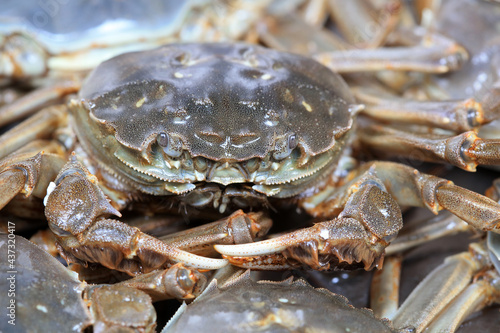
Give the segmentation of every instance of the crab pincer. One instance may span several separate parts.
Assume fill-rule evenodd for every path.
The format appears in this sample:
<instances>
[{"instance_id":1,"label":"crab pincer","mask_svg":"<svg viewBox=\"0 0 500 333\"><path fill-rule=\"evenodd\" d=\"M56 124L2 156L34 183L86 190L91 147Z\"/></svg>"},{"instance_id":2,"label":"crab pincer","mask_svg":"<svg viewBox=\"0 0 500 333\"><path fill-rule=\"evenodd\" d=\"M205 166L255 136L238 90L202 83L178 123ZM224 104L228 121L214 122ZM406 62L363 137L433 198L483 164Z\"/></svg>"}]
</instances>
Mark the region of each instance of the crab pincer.
<instances>
[{"instance_id":1,"label":"crab pincer","mask_svg":"<svg viewBox=\"0 0 500 333\"><path fill-rule=\"evenodd\" d=\"M350 198L343 211L338 217L325 222L317 223L311 227L260 242L235 245L215 245L215 249L233 264L242 267L256 269L288 269L306 266L316 270L349 269L363 268L368 271L383 264L384 250L403 225L399 208L394 200L377 186L366 181Z\"/></svg>"},{"instance_id":2,"label":"crab pincer","mask_svg":"<svg viewBox=\"0 0 500 333\"><path fill-rule=\"evenodd\" d=\"M180 250L121 222L105 218L110 215L122 216L109 202L97 184L97 179L88 172L89 171L73 158L61 171L56 179L54 188L49 192L46 202L46 213L50 227L59 241L59 250L68 261L80 263L84 265L88 262L97 262L109 268L126 272L132 275L149 272L156 269L168 267L178 262L182 262L194 268L205 269L217 269L227 265L227 260L206 258Z\"/></svg>"}]
</instances>

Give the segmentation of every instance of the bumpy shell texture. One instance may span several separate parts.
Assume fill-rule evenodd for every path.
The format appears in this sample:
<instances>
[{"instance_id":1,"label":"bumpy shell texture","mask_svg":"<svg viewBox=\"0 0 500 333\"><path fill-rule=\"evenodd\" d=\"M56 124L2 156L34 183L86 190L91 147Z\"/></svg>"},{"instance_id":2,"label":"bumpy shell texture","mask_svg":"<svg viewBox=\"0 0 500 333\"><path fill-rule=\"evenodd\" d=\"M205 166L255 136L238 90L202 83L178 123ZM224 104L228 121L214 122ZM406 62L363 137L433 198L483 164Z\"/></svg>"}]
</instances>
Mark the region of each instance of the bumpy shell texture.
<instances>
[{"instance_id":1,"label":"bumpy shell texture","mask_svg":"<svg viewBox=\"0 0 500 333\"><path fill-rule=\"evenodd\" d=\"M125 54L103 63L92 72L81 91L80 96L88 106L94 118L113 127L117 140L123 145L141 151L161 132L179 137L192 156L202 156L214 160L244 160L255 157L263 158L273 150L277 137L295 134L300 145L312 156L328 150L335 144L335 139L348 130L352 122L349 106L353 101L347 86L339 76L315 61L301 56L276 51L253 45L216 43L212 44L172 44L150 51Z\"/></svg>"}]
</instances>

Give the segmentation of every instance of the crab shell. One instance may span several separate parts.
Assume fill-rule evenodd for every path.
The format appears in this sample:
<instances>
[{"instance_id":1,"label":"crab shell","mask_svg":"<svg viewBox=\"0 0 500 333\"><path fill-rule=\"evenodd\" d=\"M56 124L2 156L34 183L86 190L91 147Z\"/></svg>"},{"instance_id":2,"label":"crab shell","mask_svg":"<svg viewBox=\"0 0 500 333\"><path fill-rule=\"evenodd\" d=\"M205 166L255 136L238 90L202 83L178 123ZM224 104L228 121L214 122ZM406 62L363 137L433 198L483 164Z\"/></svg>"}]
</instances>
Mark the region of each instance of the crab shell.
<instances>
[{"instance_id":1,"label":"crab shell","mask_svg":"<svg viewBox=\"0 0 500 333\"><path fill-rule=\"evenodd\" d=\"M353 124L352 107L354 100L342 78L314 60L294 54L280 52L253 45L215 43L211 44L172 44L150 51L124 54L103 63L90 74L80 92L80 101L73 101L70 107L75 117L77 135L83 146L105 166L143 192L158 195L185 193L195 188L194 183L202 182L223 184L250 183L256 191L270 196L287 197L300 193L303 189L334 168Z\"/></svg>"}]
</instances>

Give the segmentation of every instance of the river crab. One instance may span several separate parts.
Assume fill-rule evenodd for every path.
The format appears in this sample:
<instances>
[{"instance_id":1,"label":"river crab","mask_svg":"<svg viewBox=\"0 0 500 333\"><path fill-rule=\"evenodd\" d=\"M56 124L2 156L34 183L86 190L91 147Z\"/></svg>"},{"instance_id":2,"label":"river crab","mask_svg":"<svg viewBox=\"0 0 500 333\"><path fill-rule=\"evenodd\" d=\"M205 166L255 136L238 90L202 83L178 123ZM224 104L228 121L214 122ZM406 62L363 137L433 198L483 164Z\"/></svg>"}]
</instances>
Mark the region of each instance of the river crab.
<instances>
[{"instance_id":1,"label":"river crab","mask_svg":"<svg viewBox=\"0 0 500 333\"><path fill-rule=\"evenodd\" d=\"M83 85L78 98L70 102L71 126L77 138L63 131L66 146L59 141L37 142L10 155L2 161L0 185L6 194L1 201L5 204L18 193L43 195L47 189L45 213L51 229L56 235L60 252L69 262L93 262L134 275L166 267L180 261L197 268L216 269L230 263L256 269L284 269L306 266L319 270L362 267L368 270L381 265L385 248L403 225L399 205L424 206L435 212L445 208L480 229L497 231L500 209L496 202L437 177L421 173L410 167L392 162L372 162L355 167L350 157L356 114L360 110L343 79L312 59L248 44L172 44L150 51L124 54L98 66ZM237 211L224 220L235 228L206 235L186 236L183 241L161 241L110 217L134 201L149 200L161 197L165 206L215 208L221 213L272 205L274 200L293 200L304 210L322 221L311 227L268 240L244 245L214 245L226 259L213 259L198 256L182 250L200 253L211 244L248 243L268 230L270 220L261 214ZM476 149L468 135L462 135L446 141L446 157L460 161L473 160ZM50 113L52 121L64 123L66 115L60 108L52 108L37 114L38 119ZM33 118L14 130L14 134L33 127ZM495 162L494 140L491 147L483 150ZM74 150L69 162L62 166L66 151ZM26 158L32 148L42 152ZM56 180L49 185L50 175L56 174Z\"/></svg>"}]
</instances>

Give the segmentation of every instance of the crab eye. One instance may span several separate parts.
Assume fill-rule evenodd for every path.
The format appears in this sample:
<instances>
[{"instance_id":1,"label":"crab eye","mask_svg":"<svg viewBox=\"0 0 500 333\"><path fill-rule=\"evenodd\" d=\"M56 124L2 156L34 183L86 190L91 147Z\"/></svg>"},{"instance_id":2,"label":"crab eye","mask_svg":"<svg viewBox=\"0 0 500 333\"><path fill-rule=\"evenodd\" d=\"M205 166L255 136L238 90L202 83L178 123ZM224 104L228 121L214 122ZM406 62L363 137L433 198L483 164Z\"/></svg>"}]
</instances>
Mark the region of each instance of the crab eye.
<instances>
[{"instance_id":1,"label":"crab eye","mask_svg":"<svg viewBox=\"0 0 500 333\"><path fill-rule=\"evenodd\" d=\"M295 134L291 134L288 138L288 148L291 150L295 149L297 147L298 143L298 142L297 138Z\"/></svg>"},{"instance_id":2,"label":"crab eye","mask_svg":"<svg viewBox=\"0 0 500 333\"><path fill-rule=\"evenodd\" d=\"M168 146L169 141L168 139L168 135L166 133L162 132L158 134L157 141L160 146L164 148Z\"/></svg>"},{"instance_id":3,"label":"crab eye","mask_svg":"<svg viewBox=\"0 0 500 333\"><path fill-rule=\"evenodd\" d=\"M172 135L170 135L164 132L162 132L158 134L157 139L156 139L159 146L163 148L164 151L168 156L173 157L179 157L182 153L182 144L181 139Z\"/></svg>"},{"instance_id":4,"label":"crab eye","mask_svg":"<svg viewBox=\"0 0 500 333\"><path fill-rule=\"evenodd\" d=\"M274 159L279 160L283 159L289 156L293 150L293 149L297 148L298 142L296 134L292 133L277 140L275 144L275 150L273 154Z\"/></svg>"}]
</instances>

